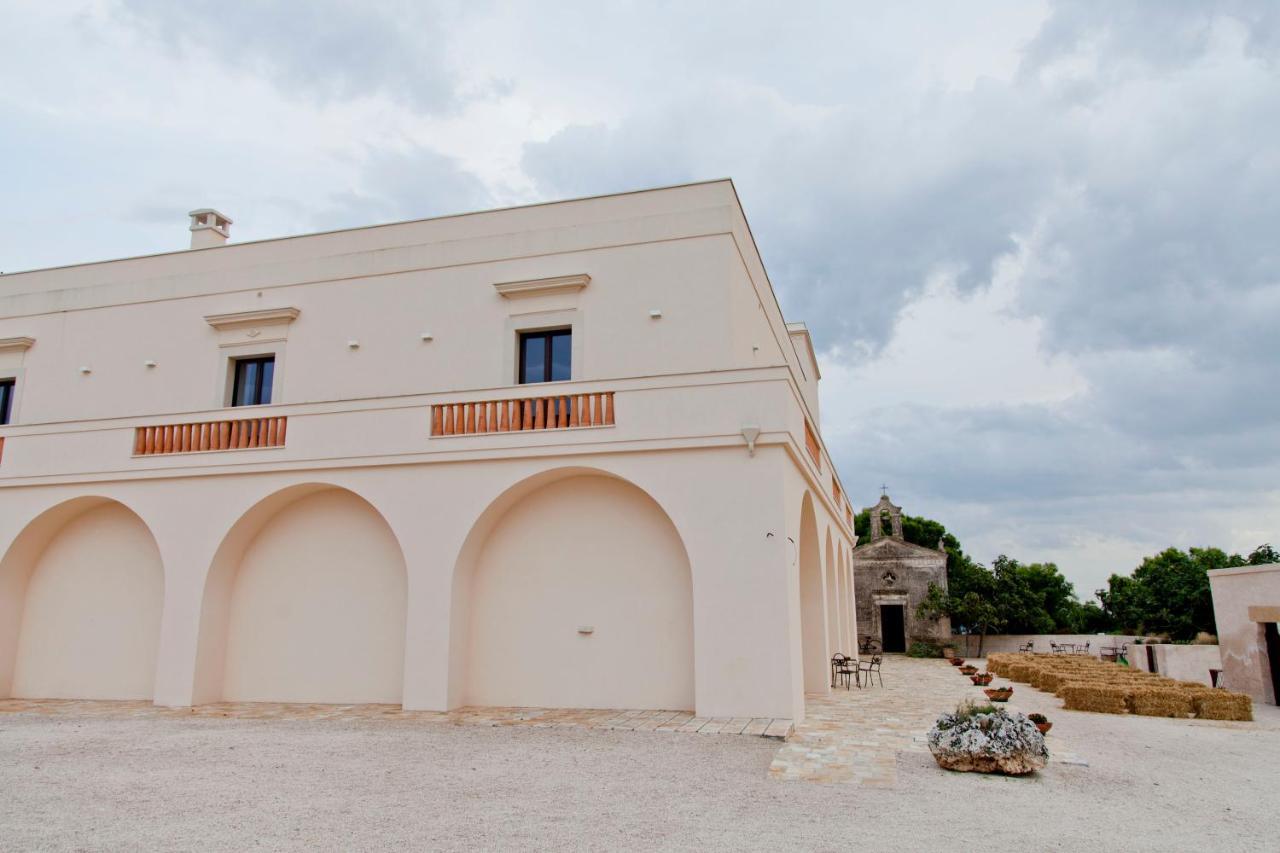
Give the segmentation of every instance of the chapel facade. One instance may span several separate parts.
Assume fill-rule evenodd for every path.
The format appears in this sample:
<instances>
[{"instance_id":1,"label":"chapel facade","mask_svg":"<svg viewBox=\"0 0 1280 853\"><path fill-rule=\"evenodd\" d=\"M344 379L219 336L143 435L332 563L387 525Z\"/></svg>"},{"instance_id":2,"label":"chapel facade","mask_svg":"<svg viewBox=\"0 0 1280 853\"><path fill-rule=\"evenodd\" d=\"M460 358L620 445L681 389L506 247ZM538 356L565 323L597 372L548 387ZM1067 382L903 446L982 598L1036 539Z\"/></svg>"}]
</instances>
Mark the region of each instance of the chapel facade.
<instances>
[{"instance_id":1,"label":"chapel facade","mask_svg":"<svg viewBox=\"0 0 1280 853\"><path fill-rule=\"evenodd\" d=\"M875 505L866 509L870 517L869 541L857 546L852 553L859 646L891 653L906 651L910 642L918 640L944 643L950 640L951 631L949 618L929 619L917 618L916 609L925 598L931 583L945 590L947 586L946 555L940 540L936 549L909 543L904 538L901 507L894 504L885 493Z\"/></svg>"}]
</instances>

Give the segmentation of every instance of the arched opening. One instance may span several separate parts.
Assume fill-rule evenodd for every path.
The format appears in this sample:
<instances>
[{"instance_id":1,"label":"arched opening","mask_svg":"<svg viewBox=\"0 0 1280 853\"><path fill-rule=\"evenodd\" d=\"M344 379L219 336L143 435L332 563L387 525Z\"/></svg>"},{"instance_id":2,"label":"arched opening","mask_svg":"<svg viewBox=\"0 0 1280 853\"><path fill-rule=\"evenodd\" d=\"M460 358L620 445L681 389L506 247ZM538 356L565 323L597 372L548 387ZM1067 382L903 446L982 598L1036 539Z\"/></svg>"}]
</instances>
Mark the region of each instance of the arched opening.
<instances>
[{"instance_id":1,"label":"arched opening","mask_svg":"<svg viewBox=\"0 0 1280 853\"><path fill-rule=\"evenodd\" d=\"M286 489L258 503L235 523L216 553L204 590L194 701L268 701L330 703L400 703L403 691L407 572L398 540L379 512L356 493L333 486L310 484Z\"/></svg>"},{"instance_id":2,"label":"arched opening","mask_svg":"<svg viewBox=\"0 0 1280 853\"><path fill-rule=\"evenodd\" d=\"M71 500L38 516L19 535L0 564L0 695L23 698L152 699L164 596L164 570L158 547L147 525L127 506L106 498L88 497Z\"/></svg>"},{"instance_id":3,"label":"arched opening","mask_svg":"<svg viewBox=\"0 0 1280 853\"><path fill-rule=\"evenodd\" d=\"M831 654L845 651L841 638L841 623L839 617L839 586L836 560L830 531L828 528L825 539L824 559L826 586L826 597L825 595L828 648Z\"/></svg>"},{"instance_id":4,"label":"arched opening","mask_svg":"<svg viewBox=\"0 0 1280 853\"><path fill-rule=\"evenodd\" d=\"M799 554L799 582L801 613L802 664L804 676L804 690L809 693L826 692L829 686L829 666L827 654L822 571L820 561L820 548L812 497L806 491L801 508Z\"/></svg>"},{"instance_id":5,"label":"arched opening","mask_svg":"<svg viewBox=\"0 0 1280 853\"><path fill-rule=\"evenodd\" d=\"M585 468L542 474L507 491L482 515L469 536L455 574L454 614L456 650L451 667L460 701L468 705L692 710L694 703L692 574L683 542L669 517L647 493L625 480Z\"/></svg>"},{"instance_id":6,"label":"arched opening","mask_svg":"<svg viewBox=\"0 0 1280 853\"><path fill-rule=\"evenodd\" d=\"M848 654L856 654L857 650L853 612L852 608L853 592L851 578L845 549L841 546L839 559L840 585L840 612L843 635L843 641Z\"/></svg>"}]
</instances>

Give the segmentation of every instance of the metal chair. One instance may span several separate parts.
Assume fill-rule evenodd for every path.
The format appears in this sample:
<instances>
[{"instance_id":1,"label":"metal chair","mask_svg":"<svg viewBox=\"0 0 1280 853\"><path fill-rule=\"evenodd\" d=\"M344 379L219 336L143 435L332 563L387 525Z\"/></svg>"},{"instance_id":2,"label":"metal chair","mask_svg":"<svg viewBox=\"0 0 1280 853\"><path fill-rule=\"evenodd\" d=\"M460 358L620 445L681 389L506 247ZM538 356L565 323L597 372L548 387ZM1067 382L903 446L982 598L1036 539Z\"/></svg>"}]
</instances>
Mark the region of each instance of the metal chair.
<instances>
[{"instance_id":1,"label":"metal chair","mask_svg":"<svg viewBox=\"0 0 1280 853\"><path fill-rule=\"evenodd\" d=\"M1029 653L1033 652L1034 645L1034 641L1028 641L1027 643L1023 644L1018 647L1018 653Z\"/></svg>"},{"instance_id":2,"label":"metal chair","mask_svg":"<svg viewBox=\"0 0 1280 853\"><path fill-rule=\"evenodd\" d=\"M862 685L862 679L865 674L868 687L872 682L872 675L879 679L880 685L883 688L883 682L881 671L882 655L876 654L868 661L859 661L857 676L860 688Z\"/></svg>"},{"instance_id":3,"label":"metal chair","mask_svg":"<svg viewBox=\"0 0 1280 853\"><path fill-rule=\"evenodd\" d=\"M851 689L852 684L856 681L860 689L861 685L857 678L857 668L858 664L856 659L848 656L839 655L840 660L836 662L836 677L843 682L846 689Z\"/></svg>"},{"instance_id":4,"label":"metal chair","mask_svg":"<svg viewBox=\"0 0 1280 853\"><path fill-rule=\"evenodd\" d=\"M848 657L842 653L836 652L831 659L831 668L832 672L831 683L831 687L837 687L839 681L843 679L846 689L850 689L850 675L857 675L850 666L851 663L856 663L853 658Z\"/></svg>"}]
</instances>

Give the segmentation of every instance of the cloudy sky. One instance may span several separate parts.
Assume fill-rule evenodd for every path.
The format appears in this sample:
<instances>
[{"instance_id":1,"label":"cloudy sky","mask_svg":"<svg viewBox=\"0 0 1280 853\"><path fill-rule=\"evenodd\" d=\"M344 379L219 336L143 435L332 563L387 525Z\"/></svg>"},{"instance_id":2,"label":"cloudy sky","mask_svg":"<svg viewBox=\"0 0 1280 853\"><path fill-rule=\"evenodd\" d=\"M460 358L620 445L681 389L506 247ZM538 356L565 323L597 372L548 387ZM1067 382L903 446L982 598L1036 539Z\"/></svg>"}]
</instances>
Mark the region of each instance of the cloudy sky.
<instances>
[{"instance_id":1,"label":"cloudy sky","mask_svg":"<svg viewBox=\"0 0 1280 853\"><path fill-rule=\"evenodd\" d=\"M234 239L252 239L727 176L734 178L788 318L808 321L823 355L823 429L853 497L871 503L883 481L908 512L941 519L981 561L999 554L1058 562L1083 595L1163 546L1214 545L1245 551L1280 534L1280 4L1261 2L882 3L494 2L163 0L0 2L0 269L12 270L183 248L186 210L208 204L234 216Z\"/></svg>"}]
</instances>

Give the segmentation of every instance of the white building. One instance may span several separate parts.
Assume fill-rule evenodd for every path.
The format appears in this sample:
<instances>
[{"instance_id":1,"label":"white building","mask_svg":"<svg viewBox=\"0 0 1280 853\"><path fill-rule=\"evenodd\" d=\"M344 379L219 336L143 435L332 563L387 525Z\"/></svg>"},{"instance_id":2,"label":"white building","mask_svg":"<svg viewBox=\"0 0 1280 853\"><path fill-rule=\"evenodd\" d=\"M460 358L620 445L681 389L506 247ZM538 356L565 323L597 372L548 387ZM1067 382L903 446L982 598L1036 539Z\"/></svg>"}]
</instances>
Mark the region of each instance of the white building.
<instances>
[{"instance_id":1,"label":"white building","mask_svg":"<svg viewBox=\"0 0 1280 853\"><path fill-rule=\"evenodd\" d=\"M784 322L731 182L702 184L225 246L230 220L212 210L194 212L192 250L0 276L0 697L148 698L173 706L224 700L399 703L419 710L474 705L690 709L707 716L803 717L803 693L827 688L829 655L854 649L851 510L818 433L818 365L805 327Z\"/></svg>"}]
</instances>

